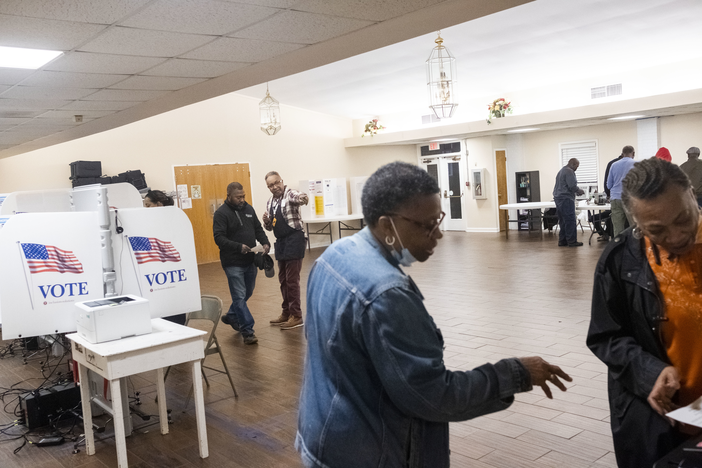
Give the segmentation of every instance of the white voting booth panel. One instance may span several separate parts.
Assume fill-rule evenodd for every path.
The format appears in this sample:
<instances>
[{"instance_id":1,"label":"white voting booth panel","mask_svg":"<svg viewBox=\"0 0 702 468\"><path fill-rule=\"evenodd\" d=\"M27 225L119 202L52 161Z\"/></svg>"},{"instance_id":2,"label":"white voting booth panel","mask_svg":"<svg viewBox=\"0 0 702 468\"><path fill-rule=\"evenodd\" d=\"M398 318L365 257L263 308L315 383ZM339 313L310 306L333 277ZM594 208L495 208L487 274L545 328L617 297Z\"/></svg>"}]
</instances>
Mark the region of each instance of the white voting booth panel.
<instances>
[{"instance_id":1,"label":"white voting booth panel","mask_svg":"<svg viewBox=\"0 0 702 468\"><path fill-rule=\"evenodd\" d=\"M363 188L369 176L363 176L361 177L351 177L349 182L350 186L350 194L351 200L352 214L362 214L362 205L361 203Z\"/></svg>"},{"instance_id":2,"label":"white voting booth panel","mask_svg":"<svg viewBox=\"0 0 702 468\"><path fill-rule=\"evenodd\" d=\"M309 220L316 218L348 215L348 206L346 182L346 178L327 178L329 179L307 180L303 180L299 182L299 191L308 194L309 200L308 205L301 207L301 212L303 219Z\"/></svg>"},{"instance_id":3,"label":"white voting booth panel","mask_svg":"<svg viewBox=\"0 0 702 468\"><path fill-rule=\"evenodd\" d=\"M105 286L103 245L106 231L101 231L99 211L70 211L58 213L26 213L0 217L0 319L5 339L76 331L75 302L105 297ZM141 208L141 197L131 184L116 184L108 192L109 206L129 204L140 207L109 211L116 294L131 294L145 298L150 302L152 319L199 310L201 306L199 282L192 227L188 218L181 210L173 207L155 208ZM70 208L88 209L85 201L91 199L90 188L81 187L72 196L79 204ZM37 201L36 209L45 209L57 204L33 193L26 200ZM123 234L116 233L115 218L124 230ZM61 199L64 195L62 191L51 191ZM49 266L43 269L34 265L42 262ZM18 197L15 202L26 203L24 197Z\"/></svg>"},{"instance_id":4,"label":"white voting booth panel","mask_svg":"<svg viewBox=\"0 0 702 468\"><path fill-rule=\"evenodd\" d=\"M199 279L192 226L189 219L181 209L174 207L117 210L116 214L119 224L123 229L123 234L113 234L112 243L117 281L115 289L118 294L132 294L146 299L150 302L151 318L157 318L200 310L201 305ZM112 220L115 214L112 210Z\"/></svg>"},{"instance_id":5,"label":"white voting booth panel","mask_svg":"<svg viewBox=\"0 0 702 468\"><path fill-rule=\"evenodd\" d=\"M20 191L7 194L4 203L0 203L0 215L9 215L17 213L56 212L65 212L74 211L71 198L73 189L62 189L27 191ZM103 185L107 190L108 200L111 207L122 208L131 208L142 207L143 203L140 193L133 185L125 183ZM79 189L84 189L92 186L83 186Z\"/></svg>"},{"instance_id":6,"label":"white voting booth panel","mask_svg":"<svg viewBox=\"0 0 702 468\"><path fill-rule=\"evenodd\" d=\"M102 265L96 213L69 213L30 213L11 216L0 230L0 311L4 339L52 334L75 331L75 302L103 297Z\"/></svg>"}]
</instances>

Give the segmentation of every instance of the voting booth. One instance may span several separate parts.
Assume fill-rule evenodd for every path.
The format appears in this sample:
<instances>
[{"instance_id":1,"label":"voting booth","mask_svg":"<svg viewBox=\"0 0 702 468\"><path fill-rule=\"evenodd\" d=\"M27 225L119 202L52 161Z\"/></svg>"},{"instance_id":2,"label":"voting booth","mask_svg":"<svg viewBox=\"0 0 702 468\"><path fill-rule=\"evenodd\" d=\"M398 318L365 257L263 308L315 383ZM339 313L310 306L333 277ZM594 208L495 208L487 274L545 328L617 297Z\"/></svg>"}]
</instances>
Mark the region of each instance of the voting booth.
<instances>
[{"instance_id":1,"label":"voting booth","mask_svg":"<svg viewBox=\"0 0 702 468\"><path fill-rule=\"evenodd\" d=\"M128 294L144 298L149 302L151 319L200 310L200 291L192 228L189 218L176 207L144 208L138 191L129 184L115 184L107 186L85 186L72 189L8 193L0 210L0 294L0 317L4 339L35 336L76 331L76 302L80 302Z\"/></svg>"},{"instance_id":2,"label":"voting booth","mask_svg":"<svg viewBox=\"0 0 702 468\"><path fill-rule=\"evenodd\" d=\"M303 180L299 182L299 191L308 195L309 199L309 203L301 208L301 212L303 219L310 220L314 218L319 218L348 215L348 209L346 178L329 178L327 179Z\"/></svg>"}]
</instances>

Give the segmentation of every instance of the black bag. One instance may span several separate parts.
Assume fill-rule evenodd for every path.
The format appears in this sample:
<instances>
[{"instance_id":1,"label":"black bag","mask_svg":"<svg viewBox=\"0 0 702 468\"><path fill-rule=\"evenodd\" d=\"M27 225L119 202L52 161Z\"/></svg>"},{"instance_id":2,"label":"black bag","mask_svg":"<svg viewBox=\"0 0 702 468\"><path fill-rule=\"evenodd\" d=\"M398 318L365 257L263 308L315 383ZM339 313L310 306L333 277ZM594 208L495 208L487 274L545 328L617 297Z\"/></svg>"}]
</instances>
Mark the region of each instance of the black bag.
<instances>
[{"instance_id":1,"label":"black bag","mask_svg":"<svg viewBox=\"0 0 702 468\"><path fill-rule=\"evenodd\" d=\"M71 173L70 179L81 178L96 178L102 175L101 161L77 161L70 163Z\"/></svg>"},{"instance_id":2,"label":"black bag","mask_svg":"<svg viewBox=\"0 0 702 468\"><path fill-rule=\"evenodd\" d=\"M98 177L78 177L72 179L72 187L77 187L87 185L95 184L99 184L100 182L100 178Z\"/></svg>"},{"instance_id":3,"label":"black bag","mask_svg":"<svg viewBox=\"0 0 702 468\"><path fill-rule=\"evenodd\" d=\"M550 208L545 210L543 217L543 221L544 229L551 231L558 222L558 216L557 218L556 208Z\"/></svg>"},{"instance_id":4,"label":"black bag","mask_svg":"<svg viewBox=\"0 0 702 468\"><path fill-rule=\"evenodd\" d=\"M120 178L124 177L124 181L134 185L137 190L146 189L147 185L145 179L145 175L139 170L134 170L121 173L116 176ZM114 179L112 183L116 183Z\"/></svg>"},{"instance_id":5,"label":"black bag","mask_svg":"<svg viewBox=\"0 0 702 468\"><path fill-rule=\"evenodd\" d=\"M111 177L111 182L112 184L121 183L126 183L127 181L126 175L122 174L119 175Z\"/></svg>"}]
</instances>

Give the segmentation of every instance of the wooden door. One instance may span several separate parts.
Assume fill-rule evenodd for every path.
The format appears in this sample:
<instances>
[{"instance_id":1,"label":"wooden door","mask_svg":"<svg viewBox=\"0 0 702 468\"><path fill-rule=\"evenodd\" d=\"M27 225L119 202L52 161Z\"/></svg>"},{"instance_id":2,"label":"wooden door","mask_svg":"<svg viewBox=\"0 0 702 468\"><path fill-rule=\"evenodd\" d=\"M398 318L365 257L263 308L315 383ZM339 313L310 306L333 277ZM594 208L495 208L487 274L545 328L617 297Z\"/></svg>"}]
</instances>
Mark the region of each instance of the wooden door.
<instances>
[{"instance_id":1,"label":"wooden door","mask_svg":"<svg viewBox=\"0 0 702 468\"><path fill-rule=\"evenodd\" d=\"M508 202L506 166L506 150L495 151L496 161L496 172L498 195L498 206L509 203ZM506 231L508 228L508 210L499 210L500 215L499 218L499 232Z\"/></svg>"},{"instance_id":2,"label":"wooden door","mask_svg":"<svg viewBox=\"0 0 702 468\"><path fill-rule=\"evenodd\" d=\"M213 214L224 202L226 198L226 191L228 184L235 181L241 183L246 193L247 202L251 203L251 188L249 166L247 162L242 164L224 164L181 166L175 166L174 170L176 186L181 185L187 185L188 193L192 203L192 208L184 209L193 226L195 245L198 264L209 263L219 261L219 249L213 239ZM193 198L193 186L200 186L200 199Z\"/></svg>"}]
</instances>

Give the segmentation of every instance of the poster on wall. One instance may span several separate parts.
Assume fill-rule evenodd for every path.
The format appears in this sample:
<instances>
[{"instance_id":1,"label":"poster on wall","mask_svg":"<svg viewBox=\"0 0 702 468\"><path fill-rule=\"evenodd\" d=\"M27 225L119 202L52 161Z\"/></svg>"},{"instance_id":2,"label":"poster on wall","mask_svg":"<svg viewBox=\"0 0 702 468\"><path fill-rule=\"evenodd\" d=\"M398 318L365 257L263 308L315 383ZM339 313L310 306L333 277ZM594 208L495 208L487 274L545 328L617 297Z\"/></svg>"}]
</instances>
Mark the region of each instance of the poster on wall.
<instances>
[{"instance_id":1,"label":"poster on wall","mask_svg":"<svg viewBox=\"0 0 702 468\"><path fill-rule=\"evenodd\" d=\"M96 213L70 213L28 213L8 217L0 232L0 315L2 321L3 339L9 339L75 331L75 302L104 297L99 227Z\"/></svg>"}]
</instances>

